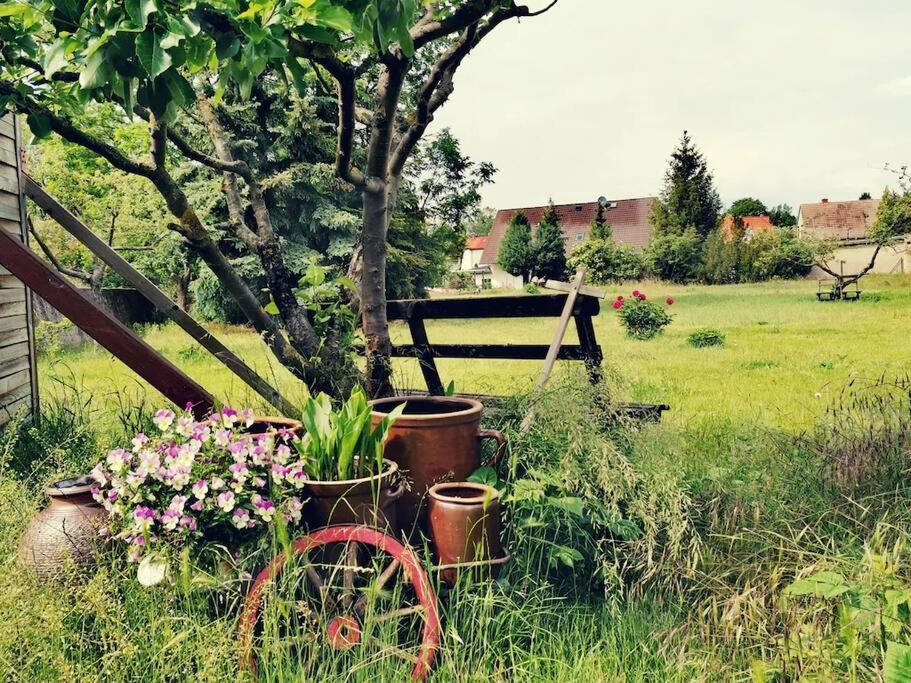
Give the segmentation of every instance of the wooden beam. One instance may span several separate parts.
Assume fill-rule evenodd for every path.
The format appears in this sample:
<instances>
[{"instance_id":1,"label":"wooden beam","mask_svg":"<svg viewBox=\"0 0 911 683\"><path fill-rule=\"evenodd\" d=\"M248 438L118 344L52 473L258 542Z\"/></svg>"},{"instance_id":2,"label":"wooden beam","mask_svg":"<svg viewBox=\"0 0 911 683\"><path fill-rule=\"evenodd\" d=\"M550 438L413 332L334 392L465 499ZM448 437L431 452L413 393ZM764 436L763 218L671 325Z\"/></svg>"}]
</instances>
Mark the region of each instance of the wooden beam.
<instances>
[{"instance_id":1,"label":"wooden beam","mask_svg":"<svg viewBox=\"0 0 911 683\"><path fill-rule=\"evenodd\" d=\"M547 356L550 346L546 344L505 344L501 345L473 344L431 344L434 358L492 359L515 360L544 360ZM587 350L581 345L564 345L559 348L558 360L582 361L588 358ZM410 357L421 358L424 349L423 345L395 345L391 353L392 357ZM363 346L356 347L359 353L363 353Z\"/></svg>"},{"instance_id":2,"label":"wooden beam","mask_svg":"<svg viewBox=\"0 0 911 683\"><path fill-rule=\"evenodd\" d=\"M416 353L425 382L431 395L443 395L445 391L437 368L434 360L435 348L430 346L423 319L419 318L409 318L408 323L414 345L412 348Z\"/></svg>"},{"instance_id":3,"label":"wooden beam","mask_svg":"<svg viewBox=\"0 0 911 683\"><path fill-rule=\"evenodd\" d=\"M454 299L408 300L389 301L387 305L387 315L390 320L407 320L412 318L431 319L517 318L540 317L559 317L563 312L568 295L540 295L489 297L473 297ZM600 309L600 305L597 299L590 297L577 297L572 310L573 315L597 315Z\"/></svg>"},{"instance_id":4,"label":"wooden beam","mask_svg":"<svg viewBox=\"0 0 911 683\"><path fill-rule=\"evenodd\" d=\"M11 271L27 286L44 299L178 406L190 403L195 414L201 418L214 408L214 399L209 393L111 315L85 296L74 286L15 238L0 231L0 263Z\"/></svg>"},{"instance_id":5,"label":"wooden beam","mask_svg":"<svg viewBox=\"0 0 911 683\"><path fill-rule=\"evenodd\" d=\"M548 289L566 292L571 291L573 285L570 283L548 279L538 286ZM587 296L591 296L599 299L603 299L607 298L607 293L601 289L583 284L578 290L580 294Z\"/></svg>"},{"instance_id":6,"label":"wooden beam","mask_svg":"<svg viewBox=\"0 0 911 683\"><path fill-rule=\"evenodd\" d=\"M296 416L300 411L207 330L169 298L157 287L51 196L27 174L23 174L25 193L41 208L78 240L116 272L129 282L166 316L173 321L237 376L285 416Z\"/></svg>"}]
</instances>

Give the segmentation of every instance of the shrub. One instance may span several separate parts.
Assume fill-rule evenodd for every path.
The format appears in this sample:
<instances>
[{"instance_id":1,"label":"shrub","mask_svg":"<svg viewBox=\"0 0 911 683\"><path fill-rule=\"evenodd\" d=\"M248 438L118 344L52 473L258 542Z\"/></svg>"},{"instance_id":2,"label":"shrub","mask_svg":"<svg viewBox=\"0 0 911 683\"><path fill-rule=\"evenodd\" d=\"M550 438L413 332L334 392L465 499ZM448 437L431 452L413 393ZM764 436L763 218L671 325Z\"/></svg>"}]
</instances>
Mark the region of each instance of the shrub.
<instances>
[{"instance_id":1,"label":"shrub","mask_svg":"<svg viewBox=\"0 0 911 683\"><path fill-rule=\"evenodd\" d=\"M699 276L702 265L703 253L702 239L695 229L689 228L680 234L666 234L655 237L650 244L646 252L646 259L651 273L658 278L678 283L684 283L696 280Z\"/></svg>"},{"instance_id":2,"label":"shrub","mask_svg":"<svg viewBox=\"0 0 911 683\"><path fill-rule=\"evenodd\" d=\"M538 286L533 283L526 283L523 288L523 291L529 294L538 294L539 290Z\"/></svg>"},{"instance_id":3,"label":"shrub","mask_svg":"<svg viewBox=\"0 0 911 683\"><path fill-rule=\"evenodd\" d=\"M630 299L618 296L613 305L629 336L642 340L652 339L660 333L673 319L662 306L648 299L644 293L634 290ZM665 301L665 306L671 306L675 301L669 297Z\"/></svg>"},{"instance_id":4,"label":"shrub","mask_svg":"<svg viewBox=\"0 0 911 683\"><path fill-rule=\"evenodd\" d=\"M450 272L447 276L444 285L447 289L452 289L460 291L468 291L474 288L474 280L471 273L463 272Z\"/></svg>"},{"instance_id":5,"label":"shrub","mask_svg":"<svg viewBox=\"0 0 911 683\"><path fill-rule=\"evenodd\" d=\"M53 322L45 320L39 320L35 328L35 344L38 354L53 358L59 355L63 348L63 342L62 338L65 333L73 329L73 323L66 319L63 319L58 322Z\"/></svg>"},{"instance_id":6,"label":"shrub","mask_svg":"<svg viewBox=\"0 0 911 683\"><path fill-rule=\"evenodd\" d=\"M717 346L723 346L726 341L725 335L719 330L712 328L703 328L693 332L688 336L687 341L689 345L695 348L701 348Z\"/></svg>"},{"instance_id":7,"label":"shrub","mask_svg":"<svg viewBox=\"0 0 911 683\"><path fill-rule=\"evenodd\" d=\"M574 270L584 266L587 270L587 276L590 281L602 283L613 282L622 282L630 280L639 280L645 275L646 265L644 256L623 245L619 245L609 239L589 239L574 249L568 261L569 269Z\"/></svg>"}]
</instances>

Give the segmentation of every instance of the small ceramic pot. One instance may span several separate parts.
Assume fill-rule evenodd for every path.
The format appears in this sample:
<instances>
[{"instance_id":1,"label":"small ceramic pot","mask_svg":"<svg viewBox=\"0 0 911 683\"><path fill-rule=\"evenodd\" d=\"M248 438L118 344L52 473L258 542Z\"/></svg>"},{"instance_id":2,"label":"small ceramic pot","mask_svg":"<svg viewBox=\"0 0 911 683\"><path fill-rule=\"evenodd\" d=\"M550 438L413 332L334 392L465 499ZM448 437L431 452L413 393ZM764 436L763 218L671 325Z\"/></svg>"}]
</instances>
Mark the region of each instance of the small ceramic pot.
<instances>
[{"instance_id":1,"label":"small ceramic pot","mask_svg":"<svg viewBox=\"0 0 911 683\"><path fill-rule=\"evenodd\" d=\"M441 579L453 584L462 568L480 568L487 576L496 577L499 572L499 566L506 557L501 546L500 535L500 506L499 495L496 489L486 485L468 482L451 482L433 485L429 490L428 514L430 531L436 562L440 569Z\"/></svg>"},{"instance_id":2,"label":"small ceramic pot","mask_svg":"<svg viewBox=\"0 0 911 683\"><path fill-rule=\"evenodd\" d=\"M308 497L303 513L310 529L334 525L362 525L384 530L388 533L398 533L399 529L395 503L404 495L404 485L399 481L398 466L393 461L386 461L382 475L342 481L323 481L305 480L304 491Z\"/></svg>"},{"instance_id":3,"label":"small ceramic pot","mask_svg":"<svg viewBox=\"0 0 911 683\"><path fill-rule=\"evenodd\" d=\"M59 481L47 488L46 492L50 499L49 506L37 514L28 525L21 539L18 550L18 556L21 561L33 567L41 578L49 578L57 573L70 560L81 566L93 566L96 561L96 546L99 539L98 530L108 517L105 509L92 498L91 491L94 482L89 476Z\"/></svg>"}]
</instances>

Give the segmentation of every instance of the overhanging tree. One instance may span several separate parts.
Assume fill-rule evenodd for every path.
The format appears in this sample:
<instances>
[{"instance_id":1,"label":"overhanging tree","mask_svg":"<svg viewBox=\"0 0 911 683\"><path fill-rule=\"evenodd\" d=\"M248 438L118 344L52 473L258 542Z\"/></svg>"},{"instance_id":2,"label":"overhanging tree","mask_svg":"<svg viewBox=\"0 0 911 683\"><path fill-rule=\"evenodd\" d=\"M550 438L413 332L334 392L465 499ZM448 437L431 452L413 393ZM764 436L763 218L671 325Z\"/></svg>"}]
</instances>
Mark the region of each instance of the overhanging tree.
<instances>
[{"instance_id":1,"label":"overhanging tree","mask_svg":"<svg viewBox=\"0 0 911 683\"><path fill-rule=\"evenodd\" d=\"M223 120L222 102L251 100L250 106L265 118L274 106L263 83L306 92L318 87L333 92L337 105L334 173L360 195L362 225L360 245L351 260L350 272L359 280L358 296L367 351L366 387L373 396L391 392L385 279L388 232L405 166L436 113L452 94L456 70L474 47L504 21L541 14L556 4L554 0L538 11L504 0L420 3L416 0L319 0L308 3L285 0L256 3L138 0L15 0L0 7L0 105L25 114L31 130L40 136L52 132L101 156L120 171L148 179L164 199L174 221L170 225L210 269L283 364L314 388L343 393L358 377L352 358L331 334L318 335L296 290L298 265L292 263L273 224L269 193L245 154L244 140L232 140ZM260 260L276 314L270 315L234 268L174 174L170 156L177 155L222 175L230 235ZM127 118L138 116L148 123L149 143L146 157L89 134L73 123L72 114L92 101L115 103ZM191 135L194 125L205 132L205 145L198 145Z\"/></svg>"}]
</instances>

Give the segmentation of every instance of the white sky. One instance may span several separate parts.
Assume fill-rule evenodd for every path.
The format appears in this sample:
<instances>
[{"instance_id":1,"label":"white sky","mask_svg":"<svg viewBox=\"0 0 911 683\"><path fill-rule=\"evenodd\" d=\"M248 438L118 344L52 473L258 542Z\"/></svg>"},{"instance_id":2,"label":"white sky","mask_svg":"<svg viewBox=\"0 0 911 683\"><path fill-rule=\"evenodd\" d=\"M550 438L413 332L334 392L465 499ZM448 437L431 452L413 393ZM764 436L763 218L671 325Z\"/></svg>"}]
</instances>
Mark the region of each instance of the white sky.
<instances>
[{"instance_id":1,"label":"white sky","mask_svg":"<svg viewBox=\"0 0 911 683\"><path fill-rule=\"evenodd\" d=\"M499 27L469 56L456 77L456 92L438 115L435 127L450 126L474 160L491 160L499 169L495 184L484 191L485 204L497 208L544 204L550 196L558 203L646 196L658 192L670 154L685 127L705 154L725 205L742 196L756 196L770 206L785 201L795 208L804 201L855 199L865 190L877 196L894 177L882 168L911 163L911 2L906 0L697 0L562 0L546 15ZM526 0L532 8L543 6L546 0Z\"/></svg>"}]
</instances>

